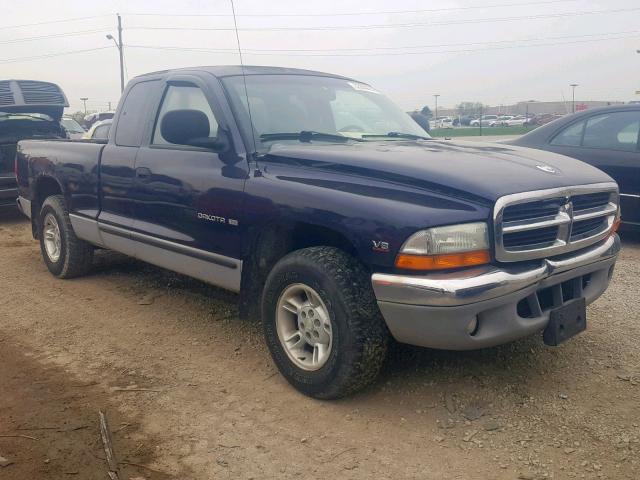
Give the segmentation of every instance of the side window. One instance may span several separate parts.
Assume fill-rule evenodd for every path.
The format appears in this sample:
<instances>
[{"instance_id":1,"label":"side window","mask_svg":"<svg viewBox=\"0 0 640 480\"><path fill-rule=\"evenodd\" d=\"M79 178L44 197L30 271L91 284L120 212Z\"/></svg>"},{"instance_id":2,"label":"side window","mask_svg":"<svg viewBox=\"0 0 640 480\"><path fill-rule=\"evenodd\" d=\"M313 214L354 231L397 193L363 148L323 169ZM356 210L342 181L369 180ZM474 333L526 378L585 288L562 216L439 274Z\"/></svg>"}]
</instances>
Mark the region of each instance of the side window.
<instances>
[{"instance_id":1,"label":"side window","mask_svg":"<svg viewBox=\"0 0 640 480\"><path fill-rule=\"evenodd\" d=\"M218 125L210 105L203 92L199 87L186 85L170 85L166 91L160 108L155 127L153 136L152 143L156 145L164 145L173 143L163 137L162 132L162 122L166 114L178 110L193 110L201 112L207 117L210 131L202 133L208 133L208 137L213 138L217 137Z\"/></svg>"},{"instance_id":2,"label":"side window","mask_svg":"<svg viewBox=\"0 0 640 480\"><path fill-rule=\"evenodd\" d=\"M593 148L608 149L630 151L636 151L638 146L638 138L640 127L640 112L636 111L630 111L626 112L616 112L599 115L590 118L587 122L584 135L583 146Z\"/></svg>"},{"instance_id":3,"label":"side window","mask_svg":"<svg viewBox=\"0 0 640 480\"><path fill-rule=\"evenodd\" d=\"M158 80L136 83L128 93L117 122L115 141L118 146L140 146L143 133L149 117L148 110L150 102L153 98L154 90L158 84Z\"/></svg>"},{"instance_id":4,"label":"side window","mask_svg":"<svg viewBox=\"0 0 640 480\"><path fill-rule=\"evenodd\" d=\"M110 126L109 124L105 125L101 125L99 126L94 130L92 138L95 139L107 139L109 134Z\"/></svg>"},{"instance_id":5,"label":"side window","mask_svg":"<svg viewBox=\"0 0 640 480\"><path fill-rule=\"evenodd\" d=\"M583 129L584 129L585 121L580 121L566 128L554 137L551 142L551 145L570 146L579 146L581 145Z\"/></svg>"}]
</instances>

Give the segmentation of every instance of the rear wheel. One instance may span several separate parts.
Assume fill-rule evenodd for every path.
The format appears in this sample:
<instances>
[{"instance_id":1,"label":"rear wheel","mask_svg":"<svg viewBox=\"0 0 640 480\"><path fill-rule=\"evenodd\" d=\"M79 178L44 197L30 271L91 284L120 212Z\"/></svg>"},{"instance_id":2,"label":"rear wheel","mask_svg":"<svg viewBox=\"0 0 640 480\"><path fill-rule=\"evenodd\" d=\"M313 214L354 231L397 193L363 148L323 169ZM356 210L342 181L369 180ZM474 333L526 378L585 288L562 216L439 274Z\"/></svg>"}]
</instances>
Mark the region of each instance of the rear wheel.
<instances>
[{"instance_id":1,"label":"rear wheel","mask_svg":"<svg viewBox=\"0 0 640 480\"><path fill-rule=\"evenodd\" d=\"M375 300L368 273L355 259L339 249L328 247L313 247L292 252L277 263L267 278L262 298L262 314L265 339L278 369L291 384L303 393L321 399L338 398L352 393L371 383L377 376L386 356L389 335Z\"/></svg>"},{"instance_id":2,"label":"rear wheel","mask_svg":"<svg viewBox=\"0 0 640 480\"><path fill-rule=\"evenodd\" d=\"M52 274L59 278L70 278L84 274L91 268L93 255L93 246L77 238L71 224L65 204L63 195L50 196L44 201L40 212L38 226L39 230L38 235L40 242L41 252L45 263Z\"/></svg>"}]
</instances>

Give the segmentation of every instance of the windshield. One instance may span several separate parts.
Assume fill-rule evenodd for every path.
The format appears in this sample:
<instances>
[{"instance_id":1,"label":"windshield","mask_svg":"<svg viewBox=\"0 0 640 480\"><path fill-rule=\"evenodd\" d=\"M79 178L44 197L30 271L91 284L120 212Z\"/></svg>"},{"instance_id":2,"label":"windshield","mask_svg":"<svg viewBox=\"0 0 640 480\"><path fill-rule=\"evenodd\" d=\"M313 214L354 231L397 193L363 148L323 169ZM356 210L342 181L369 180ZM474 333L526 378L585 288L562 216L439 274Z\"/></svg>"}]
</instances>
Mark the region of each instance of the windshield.
<instances>
[{"instance_id":1,"label":"windshield","mask_svg":"<svg viewBox=\"0 0 640 480\"><path fill-rule=\"evenodd\" d=\"M64 118L64 116L61 120L61 123L66 130L71 133L84 133L85 131L78 122L71 118Z\"/></svg>"},{"instance_id":2,"label":"windshield","mask_svg":"<svg viewBox=\"0 0 640 480\"><path fill-rule=\"evenodd\" d=\"M251 118L258 148L266 135L280 133L315 132L369 140L402 140L402 134L428 138L428 134L423 130L404 112L386 97L368 85L358 82L328 77L301 75L247 75L246 82ZM247 112L247 98L245 94L243 76L233 76L222 79L246 135L250 138L252 131ZM281 139L287 141L298 141L294 139Z\"/></svg>"}]
</instances>

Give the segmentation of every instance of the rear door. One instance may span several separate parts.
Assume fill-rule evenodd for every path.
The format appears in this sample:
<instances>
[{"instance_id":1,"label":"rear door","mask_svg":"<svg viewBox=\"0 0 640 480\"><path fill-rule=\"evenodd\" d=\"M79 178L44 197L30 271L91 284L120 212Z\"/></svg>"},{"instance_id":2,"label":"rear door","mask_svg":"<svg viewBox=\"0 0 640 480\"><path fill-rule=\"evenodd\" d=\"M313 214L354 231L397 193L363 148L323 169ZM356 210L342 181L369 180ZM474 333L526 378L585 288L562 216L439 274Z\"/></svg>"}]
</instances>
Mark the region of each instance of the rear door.
<instances>
[{"instance_id":1,"label":"rear door","mask_svg":"<svg viewBox=\"0 0 640 480\"><path fill-rule=\"evenodd\" d=\"M215 87L195 76L180 74L169 77L164 84L162 97L154 113L155 122L146 142L140 149L135 164L136 179L132 196L135 200L135 238L147 245L139 247L139 258L167 267L233 290L239 289L242 226L240 222L244 185L248 175L248 165L245 157L241 157L232 149L222 154L203 148L171 143L163 137L161 129L162 120L167 113L177 110L196 110L205 114L209 123L209 137L217 137L219 131L228 131L232 122L218 100L224 97L221 92L214 92Z\"/></svg>"},{"instance_id":2,"label":"rear door","mask_svg":"<svg viewBox=\"0 0 640 480\"><path fill-rule=\"evenodd\" d=\"M640 110L625 110L592 115L566 127L555 135L550 142L550 150L582 160L606 172L618 183L621 195L621 209L624 222L640 224Z\"/></svg>"},{"instance_id":3,"label":"rear door","mask_svg":"<svg viewBox=\"0 0 640 480\"><path fill-rule=\"evenodd\" d=\"M100 193L101 211L99 217L101 234L104 240L105 246L131 255L135 255L131 242L127 241L127 231L133 228L134 215L133 198L135 171L135 160L143 138L150 127L151 109L160 94L160 80L150 80L136 83L127 91L125 99L118 111L118 115L109 134L110 141L103 151L100 164Z\"/></svg>"}]
</instances>

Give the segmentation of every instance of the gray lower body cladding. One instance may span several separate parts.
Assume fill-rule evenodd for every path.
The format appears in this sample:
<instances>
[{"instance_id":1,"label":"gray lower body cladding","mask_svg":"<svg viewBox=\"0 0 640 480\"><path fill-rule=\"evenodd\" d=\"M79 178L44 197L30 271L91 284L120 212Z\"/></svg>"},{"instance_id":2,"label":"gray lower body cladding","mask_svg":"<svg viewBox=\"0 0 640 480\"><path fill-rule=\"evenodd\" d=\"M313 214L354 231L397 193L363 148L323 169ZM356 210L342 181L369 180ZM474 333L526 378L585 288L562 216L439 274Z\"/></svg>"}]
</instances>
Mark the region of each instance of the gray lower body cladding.
<instances>
[{"instance_id":1,"label":"gray lower body cladding","mask_svg":"<svg viewBox=\"0 0 640 480\"><path fill-rule=\"evenodd\" d=\"M607 288L621 243L617 236L613 236L597 247L603 251L595 257L593 262L585 263L582 256L580 266L570 268L570 262L563 263L563 271L546 275L536 275L534 281L524 287L519 282L515 291L508 291L508 285L502 285L498 296L474 302L463 298L455 305L438 305L401 303L380 299L384 294L384 287L374 284L380 309L392 334L399 342L431 348L454 350L470 350L500 345L541 331L546 327L552 310L575 298L584 297L587 305L597 299Z\"/></svg>"}]
</instances>

